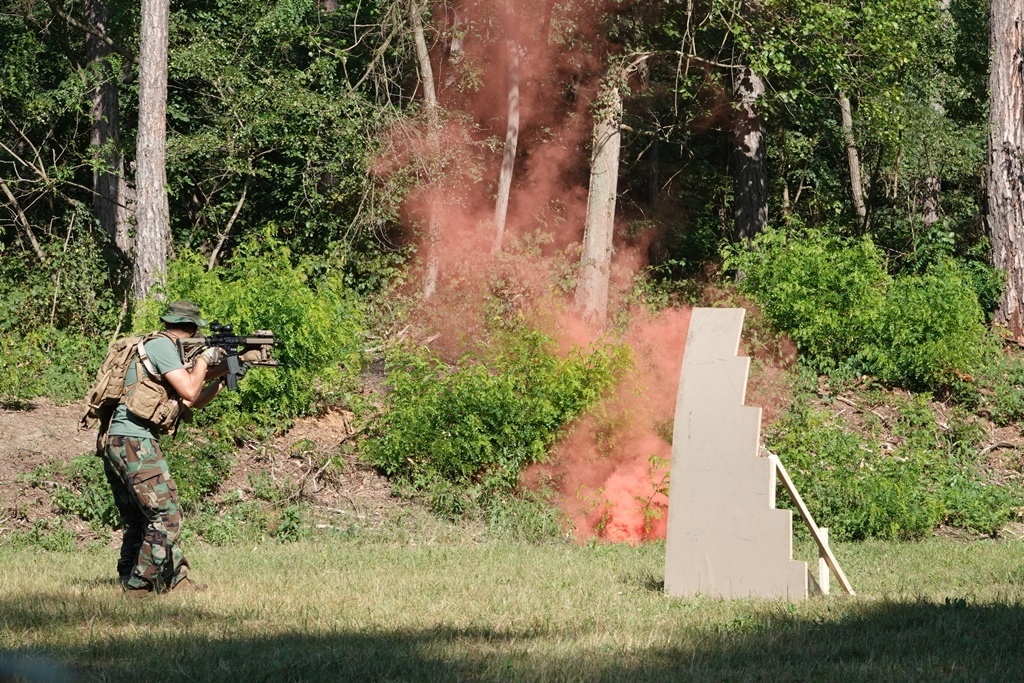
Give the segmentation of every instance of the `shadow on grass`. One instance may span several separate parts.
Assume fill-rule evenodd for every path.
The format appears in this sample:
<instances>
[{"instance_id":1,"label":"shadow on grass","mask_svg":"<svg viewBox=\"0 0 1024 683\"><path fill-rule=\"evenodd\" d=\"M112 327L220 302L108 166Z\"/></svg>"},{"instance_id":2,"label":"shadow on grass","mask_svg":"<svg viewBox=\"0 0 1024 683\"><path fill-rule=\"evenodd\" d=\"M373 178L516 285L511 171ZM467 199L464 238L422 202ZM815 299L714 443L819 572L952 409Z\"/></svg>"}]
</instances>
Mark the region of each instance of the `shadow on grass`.
<instances>
[{"instance_id":1,"label":"shadow on grass","mask_svg":"<svg viewBox=\"0 0 1024 683\"><path fill-rule=\"evenodd\" d=\"M270 615L249 623L235 614L205 612L191 604L154 603L146 606L100 603L71 606L59 599L40 595L0 603L0 624L9 632L48 628L81 629L88 623L91 637L57 638L49 656L77 669L80 680L129 681L164 680L217 681L523 681L865 681L1024 681L1024 608L1018 604L994 604L836 601L829 605L828 616L811 621L776 609L713 624L698 616L685 617L648 640L661 644L649 647L638 646L635 627L621 642L614 624L583 629L505 626L500 614L491 623L464 627L438 626L422 630L336 629L313 622L301 627L301 632L277 633Z\"/></svg>"}]
</instances>

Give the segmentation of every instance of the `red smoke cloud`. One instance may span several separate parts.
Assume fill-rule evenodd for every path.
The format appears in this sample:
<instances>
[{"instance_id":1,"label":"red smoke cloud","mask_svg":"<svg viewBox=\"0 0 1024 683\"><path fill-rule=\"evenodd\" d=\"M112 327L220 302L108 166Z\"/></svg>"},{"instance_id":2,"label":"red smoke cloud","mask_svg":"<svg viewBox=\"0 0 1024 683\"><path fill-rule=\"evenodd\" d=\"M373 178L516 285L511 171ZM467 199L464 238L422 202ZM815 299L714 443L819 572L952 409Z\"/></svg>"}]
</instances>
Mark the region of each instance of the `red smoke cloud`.
<instances>
[{"instance_id":1,"label":"red smoke cloud","mask_svg":"<svg viewBox=\"0 0 1024 683\"><path fill-rule=\"evenodd\" d=\"M551 293L554 273L579 260L572 248L583 239L589 174L590 107L604 71L604 58L613 48L600 35L601 3L554 3L549 0L512 1L512 13L505 12L505 0L471 0L453 8L439 6L434 13L432 58L443 114L438 130L394 128L374 172L383 176L413 170L420 188L403 206L404 223L422 236L431 210L440 220L438 291L418 312L422 325L438 333L431 346L443 356L455 359L481 338L485 302L494 300L496 285L507 305L529 312L557 339L561 353L599 341L602 333L573 315L568 297ZM596 414L583 419L556 450L549 464L534 466L522 475L523 486L555 484L580 540L597 535L607 540L633 542L664 537L669 436L690 310L670 309L655 316L636 316L625 338L633 351L637 367ZM531 249L518 248L513 255L490 256L496 186L506 125L508 36L516 36L520 59L520 134L504 244L531 238ZM612 278L613 297L629 289L635 272L646 264L646 244L617 239Z\"/></svg>"},{"instance_id":2,"label":"red smoke cloud","mask_svg":"<svg viewBox=\"0 0 1024 683\"><path fill-rule=\"evenodd\" d=\"M580 540L596 536L612 541L636 542L664 537L667 518L668 467L671 456L670 438L684 345L690 318L690 309L667 309L652 317L639 317L633 322L625 340L633 351L636 366L628 378L617 387L615 396L604 404L597 413L586 417L556 449L549 463L531 466L522 476L526 486L551 485L556 488Z\"/></svg>"}]
</instances>

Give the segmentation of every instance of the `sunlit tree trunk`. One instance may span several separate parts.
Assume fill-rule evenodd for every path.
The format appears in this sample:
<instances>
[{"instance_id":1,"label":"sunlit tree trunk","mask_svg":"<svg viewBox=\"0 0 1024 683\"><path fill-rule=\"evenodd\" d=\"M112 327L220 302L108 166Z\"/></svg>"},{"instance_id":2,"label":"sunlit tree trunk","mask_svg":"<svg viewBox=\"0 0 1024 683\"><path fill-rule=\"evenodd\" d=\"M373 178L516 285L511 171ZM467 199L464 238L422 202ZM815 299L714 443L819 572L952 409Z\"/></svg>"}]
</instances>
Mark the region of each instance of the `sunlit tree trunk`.
<instances>
[{"instance_id":1,"label":"sunlit tree trunk","mask_svg":"<svg viewBox=\"0 0 1024 683\"><path fill-rule=\"evenodd\" d=\"M845 93L839 92L839 100L841 115L841 126L846 148L851 187L851 193L855 210L863 227L866 223L867 215L858 149L856 143L853 130L852 109L850 100Z\"/></svg>"},{"instance_id":2,"label":"sunlit tree trunk","mask_svg":"<svg viewBox=\"0 0 1024 683\"><path fill-rule=\"evenodd\" d=\"M109 60L112 50L109 44L92 33L85 33L87 60L94 66L91 111L93 124L90 142L95 159L99 162L93 172L93 208L100 224L123 257L127 257L131 248L129 229L128 190L124 177L124 160L120 148L118 83ZM85 0L85 18L87 23L107 33L111 14L109 6L104 0Z\"/></svg>"},{"instance_id":3,"label":"sunlit tree trunk","mask_svg":"<svg viewBox=\"0 0 1024 683\"><path fill-rule=\"evenodd\" d=\"M434 77L424 33L421 14L423 8L417 0L411 0L409 7L410 18L421 85L423 90L423 104L428 126L428 134L433 138L437 136L438 106ZM422 293L425 300L431 298L436 289L439 268L440 220L436 205L436 200L432 197L429 204L427 220L428 224L425 242L425 269Z\"/></svg>"},{"instance_id":4,"label":"sunlit tree trunk","mask_svg":"<svg viewBox=\"0 0 1024 683\"><path fill-rule=\"evenodd\" d=\"M992 248L993 265L1006 273L1006 284L996 315L996 321L1007 326L1017 337L1024 336L1024 319L1021 308L1021 298L1024 294L1024 44L1024 0L993 0L990 7L990 52L992 57L989 81L990 103L990 125L988 141L988 226Z\"/></svg>"},{"instance_id":5,"label":"sunlit tree trunk","mask_svg":"<svg viewBox=\"0 0 1024 683\"><path fill-rule=\"evenodd\" d=\"M603 324L606 320L612 250L621 139L622 98L615 78L609 78L599 94L601 103L595 116L587 214L579 274L575 295L575 307L589 320Z\"/></svg>"},{"instance_id":6,"label":"sunlit tree trunk","mask_svg":"<svg viewBox=\"0 0 1024 683\"><path fill-rule=\"evenodd\" d=\"M137 301L149 296L154 285L164 283L170 235L165 165L169 0L142 0L141 12L139 87L139 102L136 173L136 212L137 226L135 246L134 292Z\"/></svg>"},{"instance_id":7,"label":"sunlit tree trunk","mask_svg":"<svg viewBox=\"0 0 1024 683\"><path fill-rule=\"evenodd\" d=\"M510 33L506 36L507 68L507 129L502 163L499 180L495 212L496 235L491 253L501 252L511 189L518 140L520 116L519 67L519 46L516 37ZM505 28L507 32L512 32L511 7L506 4L506 17Z\"/></svg>"},{"instance_id":8,"label":"sunlit tree trunk","mask_svg":"<svg viewBox=\"0 0 1024 683\"><path fill-rule=\"evenodd\" d=\"M761 78L747 66L736 73L734 85L734 94L737 106L734 128L734 231L736 240L750 240L763 231L767 222L767 212L765 124L758 110L758 100L765 94L765 87Z\"/></svg>"},{"instance_id":9,"label":"sunlit tree trunk","mask_svg":"<svg viewBox=\"0 0 1024 683\"><path fill-rule=\"evenodd\" d=\"M922 212L922 222L926 227L930 227L934 225L939 221L940 215L941 180L937 176L929 175L924 178L924 192Z\"/></svg>"}]
</instances>

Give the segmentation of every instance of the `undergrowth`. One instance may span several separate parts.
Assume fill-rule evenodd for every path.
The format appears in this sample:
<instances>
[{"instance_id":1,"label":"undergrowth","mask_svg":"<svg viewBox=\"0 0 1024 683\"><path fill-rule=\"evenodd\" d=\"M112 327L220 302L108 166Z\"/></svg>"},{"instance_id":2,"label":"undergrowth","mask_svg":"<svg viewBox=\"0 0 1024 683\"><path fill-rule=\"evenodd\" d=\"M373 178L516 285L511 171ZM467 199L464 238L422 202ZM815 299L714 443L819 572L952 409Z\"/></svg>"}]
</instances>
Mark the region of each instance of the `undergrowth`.
<instances>
[{"instance_id":1,"label":"undergrowth","mask_svg":"<svg viewBox=\"0 0 1024 683\"><path fill-rule=\"evenodd\" d=\"M938 260L920 273L903 273L892 276L886 271L884 255L867 237L851 240L811 231L795 234L769 229L749 245L730 248L725 266L742 274L738 287L755 299L774 326L794 339L804 360L820 372L867 373L890 385L916 390L942 391L958 387L964 379L979 372L992 361L996 347L994 337L987 331L979 297L990 300L990 286L978 278L978 264L966 264L950 259Z\"/></svg>"},{"instance_id":2,"label":"undergrowth","mask_svg":"<svg viewBox=\"0 0 1024 683\"><path fill-rule=\"evenodd\" d=\"M854 432L833 412L812 405L815 397L807 390L766 434L766 447L778 453L819 525L830 528L830 536L838 540L860 540L871 538L904 540L924 538L941 525L995 537L1024 502L1024 488L1019 484L994 482L985 470L982 451L989 434L986 426L963 408L955 408L944 423L936 417L928 394L902 396L879 391L856 394L856 403L862 410L863 425ZM896 418L885 422L872 409L884 405L896 410ZM779 504L788 504L788 496L783 493Z\"/></svg>"},{"instance_id":3,"label":"undergrowth","mask_svg":"<svg viewBox=\"0 0 1024 683\"><path fill-rule=\"evenodd\" d=\"M500 351L485 363L479 356L467 355L451 366L421 347L407 347L393 352L388 360L388 380L393 388L385 400L386 410L362 448L363 457L393 479L399 489L427 497L434 511L454 517L464 514L472 505L513 492L524 466L545 459L549 449L565 425L595 403L631 361L626 347L609 345L592 349L589 353L574 350L563 360L555 356L553 340L538 332L521 329L494 337Z\"/></svg>"}]
</instances>

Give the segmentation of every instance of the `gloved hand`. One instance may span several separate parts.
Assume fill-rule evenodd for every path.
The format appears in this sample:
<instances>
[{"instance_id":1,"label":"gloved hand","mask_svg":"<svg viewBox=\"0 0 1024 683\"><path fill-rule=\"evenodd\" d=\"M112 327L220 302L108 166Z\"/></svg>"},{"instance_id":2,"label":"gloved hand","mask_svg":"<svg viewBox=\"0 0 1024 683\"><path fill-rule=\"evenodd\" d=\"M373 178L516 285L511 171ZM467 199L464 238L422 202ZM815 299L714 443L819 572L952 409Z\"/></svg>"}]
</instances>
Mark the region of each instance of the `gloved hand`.
<instances>
[{"instance_id":1,"label":"gloved hand","mask_svg":"<svg viewBox=\"0 0 1024 683\"><path fill-rule=\"evenodd\" d=\"M227 355L223 348L215 346L208 348L201 353L199 357L206 360L208 366L210 367L218 365L224 360Z\"/></svg>"},{"instance_id":2,"label":"gloved hand","mask_svg":"<svg viewBox=\"0 0 1024 683\"><path fill-rule=\"evenodd\" d=\"M264 360L262 352L258 349L253 349L243 353L238 356L240 361L246 363L256 363Z\"/></svg>"}]
</instances>

